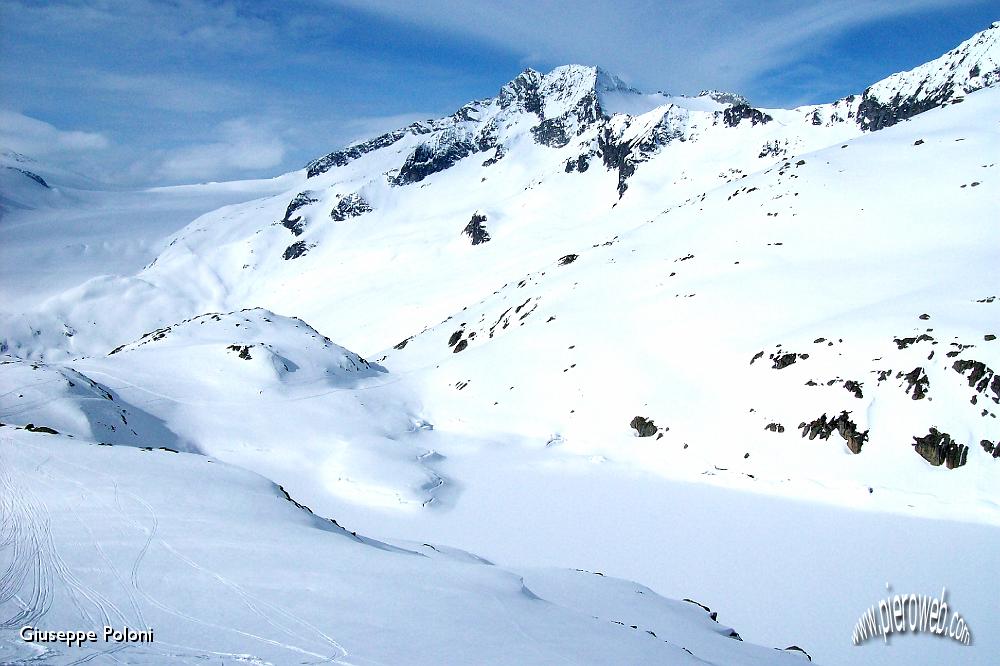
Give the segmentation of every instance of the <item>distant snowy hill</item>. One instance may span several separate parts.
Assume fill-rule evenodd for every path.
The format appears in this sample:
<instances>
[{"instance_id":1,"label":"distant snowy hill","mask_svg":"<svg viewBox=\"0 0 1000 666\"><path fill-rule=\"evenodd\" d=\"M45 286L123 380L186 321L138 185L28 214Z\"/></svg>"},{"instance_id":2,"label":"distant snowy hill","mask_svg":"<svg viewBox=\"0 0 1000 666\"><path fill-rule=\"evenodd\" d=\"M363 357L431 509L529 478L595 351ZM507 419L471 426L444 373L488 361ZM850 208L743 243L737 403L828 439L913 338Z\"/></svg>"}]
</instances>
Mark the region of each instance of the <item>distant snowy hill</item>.
<instances>
[{"instance_id":1,"label":"distant snowy hill","mask_svg":"<svg viewBox=\"0 0 1000 666\"><path fill-rule=\"evenodd\" d=\"M584 463L597 478L616 479L627 470L666 480L880 512L998 526L1000 374L1000 169L1000 22L935 60L838 101L788 110L756 108L738 94L710 90L694 97L636 91L600 68L569 64L545 74L526 69L492 97L468 103L449 117L423 121L335 150L276 180L86 195L13 169L2 175L19 187L0 229L3 262L3 290L18 294L0 315L0 422L48 427L80 439L202 453L265 475L323 516L362 506L376 523L396 512L426 529L445 523L474 483L489 483L496 454L510 466L492 482L517 483L519 465L555 470ZM53 229L69 238L111 209L81 248L51 238ZM497 506L494 516L543 511L553 502L542 493L517 510ZM123 249L144 205L163 211ZM768 543L752 534L754 563L766 567ZM38 279L49 288L37 300L27 287Z\"/></svg>"}]
</instances>

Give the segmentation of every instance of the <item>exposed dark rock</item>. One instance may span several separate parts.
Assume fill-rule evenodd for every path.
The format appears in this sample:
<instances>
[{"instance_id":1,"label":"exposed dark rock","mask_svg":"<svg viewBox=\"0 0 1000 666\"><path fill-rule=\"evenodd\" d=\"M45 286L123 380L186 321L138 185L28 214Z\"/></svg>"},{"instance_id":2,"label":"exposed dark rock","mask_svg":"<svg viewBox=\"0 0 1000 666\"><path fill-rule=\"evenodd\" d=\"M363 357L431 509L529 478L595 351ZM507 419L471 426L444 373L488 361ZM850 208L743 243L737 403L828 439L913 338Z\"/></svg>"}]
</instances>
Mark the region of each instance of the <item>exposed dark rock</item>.
<instances>
[{"instance_id":1,"label":"exposed dark rock","mask_svg":"<svg viewBox=\"0 0 1000 666\"><path fill-rule=\"evenodd\" d=\"M929 379L925 371L922 367L917 367L905 375L899 374L907 383L905 392L909 394L912 392L911 399L916 400L922 399L926 396L929 389Z\"/></svg>"},{"instance_id":2,"label":"exposed dark rock","mask_svg":"<svg viewBox=\"0 0 1000 666\"><path fill-rule=\"evenodd\" d=\"M703 604L689 598L684 598L683 601L696 605L703 609L709 616L711 620L717 622L717 612L713 612L709 607Z\"/></svg>"},{"instance_id":3,"label":"exposed dark rock","mask_svg":"<svg viewBox=\"0 0 1000 666\"><path fill-rule=\"evenodd\" d=\"M453 353L458 353L462 351L468 347L468 341L462 338L453 349Z\"/></svg>"},{"instance_id":4,"label":"exposed dark rock","mask_svg":"<svg viewBox=\"0 0 1000 666\"><path fill-rule=\"evenodd\" d=\"M799 424L803 437L808 437L811 441L817 437L824 440L828 439L834 431L838 432L845 441L850 451L855 454L859 453L867 440L869 431L859 432L855 423L849 419L849 412L843 410L840 415L830 420L825 413L818 418L808 423L804 422Z\"/></svg>"},{"instance_id":5,"label":"exposed dark rock","mask_svg":"<svg viewBox=\"0 0 1000 666\"><path fill-rule=\"evenodd\" d=\"M612 127L606 126L598 136L598 151L606 168L617 171L619 176L617 190L621 199L628 186L626 181L634 174L637 165L648 160L661 147L676 139L683 140L684 134L682 128L673 124L669 114L665 114L654 126L639 136L624 142Z\"/></svg>"},{"instance_id":6,"label":"exposed dark rock","mask_svg":"<svg viewBox=\"0 0 1000 666\"><path fill-rule=\"evenodd\" d=\"M461 340L464 333L464 329L459 329L453 333L450 337L448 342L448 346L453 346L457 344Z\"/></svg>"},{"instance_id":7,"label":"exposed dark rock","mask_svg":"<svg viewBox=\"0 0 1000 666\"><path fill-rule=\"evenodd\" d=\"M579 255L575 254L568 254L561 257L558 261L558 265L563 266L572 263L577 259Z\"/></svg>"},{"instance_id":8,"label":"exposed dark rock","mask_svg":"<svg viewBox=\"0 0 1000 666\"><path fill-rule=\"evenodd\" d=\"M312 246L307 245L305 241L296 241L287 247L283 254L283 258L286 260L290 260L298 258L307 253Z\"/></svg>"},{"instance_id":9,"label":"exposed dark rock","mask_svg":"<svg viewBox=\"0 0 1000 666\"><path fill-rule=\"evenodd\" d=\"M953 365L953 369L964 376L968 372L969 386L974 388L978 394L985 394L1000 405L1000 376L982 362L969 359L967 360L956 360Z\"/></svg>"},{"instance_id":10,"label":"exposed dark rock","mask_svg":"<svg viewBox=\"0 0 1000 666\"><path fill-rule=\"evenodd\" d=\"M723 110L723 121L726 126L731 127L736 127L744 120L750 120L752 125L765 124L773 120L773 118L767 114L746 104L737 104Z\"/></svg>"},{"instance_id":11,"label":"exposed dark rock","mask_svg":"<svg viewBox=\"0 0 1000 666\"><path fill-rule=\"evenodd\" d=\"M764 143L758 155L758 158L772 157L776 157L787 153L787 140L780 142L776 140Z\"/></svg>"},{"instance_id":12,"label":"exposed dark rock","mask_svg":"<svg viewBox=\"0 0 1000 666\"><path fill-rule=\"evenodd\" d=\"M326 172L331 168L344 166L368 153L394 144L409 134L421 134L430 133L431 129L419 123L415 123L405 128L394 130L367 141L350 145L340 150L332 152L327 155L312 162L307 165L307 177L311 178Z\"/></svg>"},{"instance_id":13,"label":"exposed dark rock","mask_svg":"<svg viewBox=\"0 0 1000 666\"><path fill-rule=\"evenodd\" d=\"M757 360L763 357L764 355L764 351L760 351L754 355L750 362L750 366L751 365Z\"/></svg>"},{"instance_id":14,"label":"exposed dark rock","mask_svg":"<svg viewBox=\"0 0 1000 666\"><path fill-rule=\"evenodd\" d=\"M227 349L238 353L240 359L249 360L253 359L250 353L250 347L252 346L232 344L227 347Z\"/></svg>"},{"instance_id":15,"label":"exposed dark rock","mask_svg":"<svg viewBox=\"0 0 1000 666\"><path fill-rule=\"evenodd\" d=\"M484 167L488 167L496 163L506 155L506 150L503 145L497 145L495 151L494 155L483 162L482 165Z\"/></svg>"},{"instance_id":16,"label":"exposed dark rock","mask_svg":"<svg viewBox=\"0 0 1000 666\"><path fill-rule=\"evenodd\" d=\"M571 137L567 129L567 122L565 117L557 117L544 120L538 125L530 129L536 143L550 147L557 148L563 147L569 143Z\"/></svg>"},{"instance_id":17,"label":"exposed dark rock","mask_svg":"<svg viewBox=\"0 0 1000 666\"><path fill-rule=\"evenodd\" d=\"M862 384L853 380L847 380L844 384L844 388L855 395L856 398L863 399Z\"/></svg>"},{"instance_id":18,"label":"exposed dark rock","mask_svg":"<svg viewBox=\"0 0 1000 666\"><path fill-rule=\"evenodd\" d=\"M779 433L783 433L785 430L784 426L779 423L774 422L767 424L764 429L773 432Z\"/></svg>"},{"instance_id":19,"label":"exposed dark rock","mask_svg":"<svg viewBox=\"0 0 1000 666\"><path fill-rule=\"evenodd\" d=\"M983 439L980 443L983 449L994 458L1000 458L1000 440L996 445L989 440Z\"/></svg>"},{"instance_id":20,"label":"exposed dark rock","mask_svg":"<svg viewBox=\"0 0 1000 666\"><path fill-rule=\"evenodd\" d=\"M32 423L29 423L24 426L25 430L32 432L47 434L59 434L58 431L46 426L37 426Z\"/></svg>"},{"instance_id":21,"label":"exposed dark rock","mask_svg":"<svg viewBox=\"0 0 1000 666\"><path fill-rule=\"evenodd\" d=\"M542 77L540 73L530 69L526 69L517 77L502 88L499 93L498 100L501 108L507 109L513 106L530 113L541 114L541 97L539 93L539 87Z\"/></svg>"},{"instance_id":22,"label":"exposed dark rock","mask_svg":"<svg viewBox=\"0 0 1000 666\"><path fill-rule=\"evenodd\" d=\"M967 446L955 442L949 434L938 431L935 427L931 427L928 435L921 437L914 436L914 446L916 451L933 466L940 466L943 462L950 470L966 464L968 450Z\"/></svg>"},{"instance_id":23,"label":"exposed dark rock","mask_svg":"<svg viewBox=\"0 0 1000 666\"><path fill-rule=\"evenodd\" d=\"M587 154L582 154L575 158L571 158L566 161L564 169L567 174L575 171L581 173L586 172L589 168L589 161L593 155Z\"/></svg>"},{"instance_id":24,"label":"exposed dark rock","mask_svg":"<svg viewBox=\"0 0 1000 666\"><path fill-rule=\"evenodd\" d=\"M405 348L408 343L412 338L412 337L408 338L407 338L400 342L395 345L394 344L394 349L399 350L401 350Z\"/></svg>"},{"instance_id":25,"label":"exposed dark rock","mask_svg":"<svg viewBox=\"0 0 1000 666\"><path fill-rule=\"evenodd\" d=\"M987 341L991 341L996 340L997 336L994 334L985 334L984 336L984 340Z\"/></svg>"},{"instance_id":26,"label":"exposed dark rock","mask_svg":"<svg viewBox=\"0 0 1000 666\"><path fill-rule=\"evenodd\" d=\"M470 237L472 245L477 245L490 241L490 236L485 225L487 218L484 214L475 213L468 224L464 228L463 233Z\"/></svg>"},{"instance_id":27,"label":"exposed dark rock","mask_svg":"<svg viewBox=\"0 0 1000 666\"><path fill-rule=\"evenodd\" d=\"M886 103L872 97L869 90L865 91L857 111L856 119L863 131L876 131L890 126L941 105L951 97L953 91L949 88L924 96L916 94L906 98L898 94Z\"/></svg>"},{"instance_id":28,"label":"exposed dark rock","mask_svg":"<svg viewBox=\"0 0 1000 666\"><path fill-rule=\"evenodd\" d=\"M8 166L7 168L20 173L43 187L47 189L51 189L47 182L39 175L27 170L15 167Z\"/></svg>"},{"instance_id":29,"label":"exposed dark rock","mask_svg":"<svg viewBox=\"0 0 1000 666\"><path fill-rule=\"evenodd\" d=\"M901 338L894 338L897 348L901 350L906 348L913 344L925 341L934 341L933 337L925 333L915 337Z\"/></svg>"},{"instance_id":30,"label":"exposed dark rock","mask_svg":"<svg viewBox=\"0 0 1000 666\"><path fill-rule=\"evenodd\" d=\"M305 191L296 195L287 206L285 214L280 223L287 228L296 236L300 235L303 231L302 220L301 216L292 217L293 214L301 208L310 204L314 203L319 200L312 196L313 192Z\"/></svg>"},{"instance_id":31,"label":"exposed dark rock","mask_svg":"<svg viewBox=\"0 0 1000 666\"><path fill-rule=\"evenodd\" d=\"M773 361L772 369L780 370L794 364L799 359L805 360L809 358L809 354L790 353L780 353L770 356Z\"/></svg>"},{"instance_id":32,"label":"exposed dark rock","mask_svg":"<svg viewBox=\"0 0 1000 666\"><path fill-rule=\"evenodd\" d=\"M795 651L800 652L805 655L808 661L812 661L811 657L805 650L800 647L795 645L792 645L785 648L784 647L784 651Z\"/></svg>"},{"instance_id":33,"label":"exposed dark rock","mask_svg":"<svg viewBox=\"0 0 1000 666\"><path fill-rule=\"evenodd\" d=\"M431 175L442 171L452 166L460 160L476 152L479 148L470 140L454 134L440 137L438 142L433 146L427 143L422 143L416 147L404 162L397 175L390 180L393 185L402 186L419 182Z\"/></svg>"},{"instance_id":34,"label":"exposed dark rock","mask_svg":"<svg viewBox=\"0 0 1000 666\"><path fill-rule=\"evenodd\" d=\"M653 421L641 416L635 416L630 423L630 425L637 433L639 437L649 437L655 435L658 430Z\"/></svg>"},{"instance_id":35,"label":"exposed dark rock","mask_svg":"<svg viewBox=\"0 0 1000 666\"><path fill-rule=\"evenodd\" d=\"M341 198L331 211L330 216L332 220L339 222L345 221L349 218L356 217L373 210L373 209L366 199L359 193L355 192L346 195Z\"/></svg>"}]
</instances>

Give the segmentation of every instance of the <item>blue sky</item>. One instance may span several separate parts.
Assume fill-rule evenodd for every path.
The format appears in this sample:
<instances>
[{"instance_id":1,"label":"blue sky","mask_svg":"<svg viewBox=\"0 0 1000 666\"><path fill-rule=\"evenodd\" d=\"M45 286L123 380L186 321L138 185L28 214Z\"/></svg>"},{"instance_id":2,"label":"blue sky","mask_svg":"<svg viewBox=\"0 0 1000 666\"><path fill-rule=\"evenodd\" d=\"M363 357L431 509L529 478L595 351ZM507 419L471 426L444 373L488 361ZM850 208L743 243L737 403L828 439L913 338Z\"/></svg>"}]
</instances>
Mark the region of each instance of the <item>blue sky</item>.
<instances>
[{"instance_id":1,"label":"blue sky","mask_svg":"<svg viewBox=\"0 0 1000 666\"><path fill-rule=\"evenodd\" d=\"M526 66L544 71L569 62L601 65L639 88L687 94L710 88L738 91L760 106L787 106L835 100L889 74L931 60L1000 18L997 0L905 0L818 2L814 0L631 2L555 2L543 0L479 3L468 0L287 0L273 3L205 0L52 1L0 0L0 145L122 184L143 185L268 176L294 169L344 143L421 118L446 115L470 99L490 96Z\"/></svg>"}]
</instances>

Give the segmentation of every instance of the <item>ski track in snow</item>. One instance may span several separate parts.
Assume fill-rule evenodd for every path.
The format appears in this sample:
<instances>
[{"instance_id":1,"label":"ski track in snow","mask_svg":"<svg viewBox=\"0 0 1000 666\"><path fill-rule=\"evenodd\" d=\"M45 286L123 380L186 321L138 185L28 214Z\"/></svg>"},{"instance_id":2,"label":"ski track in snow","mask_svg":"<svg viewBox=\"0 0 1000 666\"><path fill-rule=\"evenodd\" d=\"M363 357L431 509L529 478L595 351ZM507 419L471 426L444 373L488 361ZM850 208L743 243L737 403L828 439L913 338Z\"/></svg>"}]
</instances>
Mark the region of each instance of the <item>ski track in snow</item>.
<instances>
[{"instance_id":1,"label":"ski track in snow","mask_svg":"<svg viewBox=\"0 0 1000 666\"><path fill-rule=\"evenodd\" d=\"M10 557L6 569L0 577L0 612L15 599L19 608L10 618L0 615L0 629L17 629L28 624L39 625L51 608L57 594L65 592L87 627L113 626L148 627L142 604L177 618L212 629L232 633L324 663L350 664L347 649L315 625L274 603L261 599L221 574L196 562L158 535L159 522L155 511L143 498L120 487L114 476L91 467L49 457L35 468L41 484L52 485L70 483L79 487L82 493L108 510L102 514L107 522L116 514L120 525L147 535L142 546L131 562L128 582L124 580L115 564L92 530L70 505L66 509L86 531L95 550L126 596L131 607L131 617L105 595L83 582L56 550L48 510L23 483L13 480L0 446L0 552ZM272 637L202 619L168 605L144 589L140 573L143 562L154 545L160 547L189 568L210 577L239 598L248 610L276 632ZM270 663L251 655L220 652L158 641L151 644L122 644L109 649L90 653L70 663L81 664L100 658L110 658L122 651L158 655L165 658L202 659L213 657L231 657L239 661L263 664ZM103 478L105 483L86 486L53 470L55 464L76 467L92 479ZM128 511L122 500L123 496L140 507L147 516L145 523L139 521ZM335 651L333 656L300 646L317 640ZM24 444L42 456L47 452L39 446ZM110 486L114 503L105 501ZM178 649L181 653L163 652L166 647ZM17 663L30 663L33 658Z\"/></svg>"}]
</instances>

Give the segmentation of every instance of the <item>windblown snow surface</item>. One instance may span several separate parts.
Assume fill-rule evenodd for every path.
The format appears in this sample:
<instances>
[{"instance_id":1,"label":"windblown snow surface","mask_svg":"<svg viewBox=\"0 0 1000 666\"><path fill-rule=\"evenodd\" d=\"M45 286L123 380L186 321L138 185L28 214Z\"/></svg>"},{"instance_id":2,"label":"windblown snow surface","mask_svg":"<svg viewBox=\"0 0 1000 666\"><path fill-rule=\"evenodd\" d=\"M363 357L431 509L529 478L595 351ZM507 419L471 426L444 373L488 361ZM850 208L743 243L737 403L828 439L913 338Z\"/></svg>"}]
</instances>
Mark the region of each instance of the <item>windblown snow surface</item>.
<instances>
[{"instance_id":1,"label":"windblown snow surface","mask_svg":"<svg viewBox=\"0 0 1000 666\"><path fill-rule=\"evenodd\" d=\"M0 422L0 662L182 663L805 663L802 647L819 663L995 663L1000 640L989 631L1000 589L990 567L1000 545L1000 329L1000 49L1000 22L933 61L833 103L788 110L755 108L739 95L711 90L694 97L635 91L604 70L576 65L520 74L491 98L471 102L449 117L419 123L342 148L274 180L115 192L17 154L3 157L0 230ZM909 635L852 646L851 633L860 615L888 593L937 595L942 589L973 630L970 647L932 636ZM17 638L19 626L91 629L110 623L155 628L152 645L32 646Z\"/></svg>"}]
</instances>

